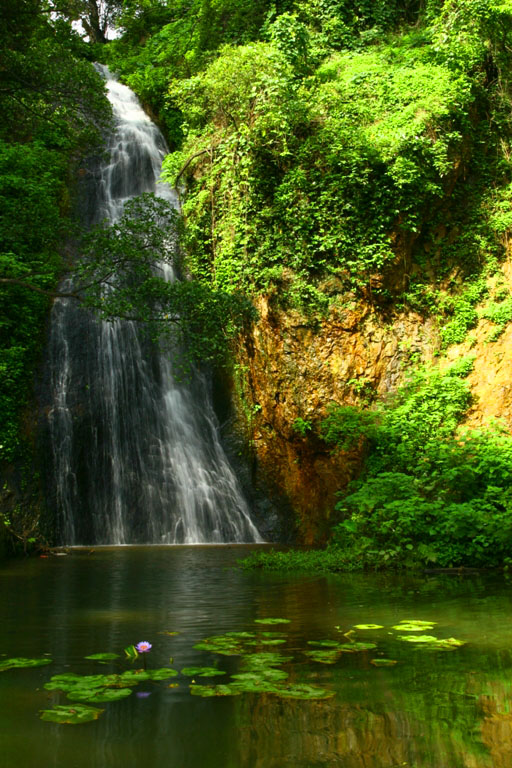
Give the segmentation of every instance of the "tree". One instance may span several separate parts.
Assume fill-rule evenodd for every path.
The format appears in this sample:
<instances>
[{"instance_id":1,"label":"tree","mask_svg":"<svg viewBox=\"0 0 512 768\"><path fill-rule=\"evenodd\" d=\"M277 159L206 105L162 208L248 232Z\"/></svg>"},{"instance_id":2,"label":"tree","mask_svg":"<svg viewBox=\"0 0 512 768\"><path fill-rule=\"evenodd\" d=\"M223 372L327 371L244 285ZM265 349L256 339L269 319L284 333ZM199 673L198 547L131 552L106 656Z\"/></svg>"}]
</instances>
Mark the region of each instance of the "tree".
<instances>
[{"instance_id":1,"label":"tree","mask_svg":"<svg viewBox=\"0 0 512 768\"><path fill-rule=\"evenodd\" d=\"M107 42L107 31L115 22L122 10L123 4L122 0L50 0L50 4L54 13L72 21L80 21L91 42L103 44Z\"/></svg>"}]
</instances>

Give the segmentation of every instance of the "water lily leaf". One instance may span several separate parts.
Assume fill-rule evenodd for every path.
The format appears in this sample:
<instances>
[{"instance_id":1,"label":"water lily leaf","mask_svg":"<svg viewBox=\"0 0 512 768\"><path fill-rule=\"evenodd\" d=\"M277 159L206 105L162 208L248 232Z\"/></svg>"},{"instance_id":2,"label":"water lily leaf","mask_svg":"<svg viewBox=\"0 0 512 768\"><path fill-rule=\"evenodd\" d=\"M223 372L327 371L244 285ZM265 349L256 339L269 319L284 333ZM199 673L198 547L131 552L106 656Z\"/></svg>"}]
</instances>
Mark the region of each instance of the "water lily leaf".
<instances>
[{"instance_id":1,"label":"water lily leaf","mask_svg":"<svg viewBox=\"0 0 512 768\"><path fill-rule=\"evenodd\" d=\"M155 681L159 681L174 677L179 673L177 671L171 668L164 668L166 667L154 670L147 670L148 679Z\"/></svg>"},{"instance_id":2,"label":"water lily leaf","mask_svg":"<svg viewBox=\"0 0 512 768\"><path fill-rule=\"evenodd\" d=\"M181 670L181 674L188 676L195 677L193 676L208 677L217 676L226 674L226 672L218 669L214 667L186 667Z\"/></svg>"},{"instance_id":3,"label":"water lily leaf","mask_svg":"<svg viewBox=\"0 0 512 768\"><path fill-rule=\"evenodd\" d=\"M307 700L315 700L332 698L335 694L335 691L330 691L316 686L304 684L292 684L294 685L284 686L279 688L277 695L282 698L289 698Z\"/></svg>"},{"instance_id":4,"label":"water lily leaf","mask_svg":"<svg viewBox=\"0 0 512 768\"><path fill-rule=\"evenodd\" d=\"M437 623L436 621L416 620L401 620L398 625L405 625L403 624L414 625L420 627L428 627L436 625Z\"/></svg>"},{"instance_id":5,"label":"water lily leaf","mask_svg":"<svg viewBox=\"0 0 512 768\"><path fill-rule=\"evenodd\" d=\"M78 724L97 720L104 710L93 707L78 704L76 705L64 706L60 705L48 710L40 710L40 718L45 721L64 724Z\"/></svg>"},{"instance_id":6,"label":"water lily leaf","mask_svg":"<svg viewBox=\"0 0 512 768\"><path fill-rule=\"evenodd\" d=\"M274 638L264 638L256 642L253 644L258 644L270 646L280 645L281 644L286 643L286 639Z\"/></svg>"},{"instance_id":7,"label":"water lily leaf","mask_svg":"<svg viewBox=\"0 0 512 768\"><path fill-rule=\"evenodd\" d=\"M104 661L113 660L119 658L119 654L113 653L97 653L99 654L94 654L83 657L92 660L99 660Z\"/></svg>"},{"instance_id":8,"label":"water lily leaf","mask_svg":"<svg viewBox=\"0 0 512 768\"><path fill-rule=\"evenodd\" d=\"M202 685L190 685L190 691L192 695L204 697L229 696L240 695L241 691L234 688L228 685L223 685L219 684L214 686Z\"/></svg>"},{"instance_id":9,"label":"water lily leaf","mask_svg":"<svg viewBox=\"0 0 512 768\"><path fill-rule=\"evenodd\" d=\"M127 657L130 661L134 661L138 658L139 654L135 646L135 645L132 644L124 649L124 651Z\"/></svg>"},{"instance_id":10,"label":"water lily leaf","mask_svg":"<svg viewBox=\"0 0 512 768\"><path fill-rule=\"evenodd\" d=\"M286 638L288 637L287 633L282 632L270 631L265 631L260 633L261 637L268 638Z\"/></svg>"},{"instance_id":11,"label":"water lily leaf","mask_svg":"<svg viewBox=\"0 0 512 768\"><path fill-rule=\"evenodd\" d=\"M242 662L242 667L246 670L254 670L266 667L271 667L285 663L292 660L292 656L287 656L274 652L263 652L261 653L245 655Z\"/></svg>"},{"instance_id":12,"label":"water lily leaf","mask_svg":"<svg viewBox=\"0 0 512 768\"><path fill-rule=\"evenodd\" d=\"M433 636L425 635L401 635L397 638L402 641L415 643L434 644L438 643L438 638Z\"/></svg>"},{"instance_id":13,"label":"water lily leaf","mask_svg":"<svg viewBox=\"0 0 512 768\"><path fill-rule=\"evenodd\" d=\"M340 656L340 652L337 650L315 650L311 651L304 651L305 655L317 662L327 664L334 664L338 660Z\"/></svg>"},{"instance_id":14,"label":"water lily leaf","mask_svg":"<svg viewBox=\"0 0 512 768\"><path fill-rule=\"evenodd\" d=\"M54 675L43 687L47 690L60 690L65 692L80 689L90 690L91 689L98 689L110 686L122 687L124 682L119 675L77 675L71 674Z\"/></svg>"},{"instance_id":15,"label":"water lily leaf","mask_svg":"<svg viewBox=\"0 0 512 768\"><path fill-rule=\"evenodd\" d=\"M370 663L375 666L380 667L386 667L393 666L397 664L397 660L382 658L371 659Z\"/></svg>"},{"instance_id":16,"label":"water lily leaf","mask_svg":"<svg viewBox=\"0 0 512 768\"><path fill-rule=\"evenodd\" d=\"M127 670L122 673L119 677L122 683L129 685L136 684L143 681L151 679L150 675L147 671L142 669L136 670Z\"/></svg>"},{"instance_id":17,"label":"water lily leaf","mask_svg":"<svg viewBox=\"0 0 512 768\"><path fill-rule=\"evenodd\" d=\"M208 637L194 646L194 649L201 650L205 650L224 655L240 655L244 650L239 638L231 636L221 635Z\"/></svg>"},{"instance_id":18,"label":"water lily leaf","mask_svg":"<svg viewBox=\"0 0 512 768\"><path fill-rule=\"evenodd\" d=\"M373 643L357 642L350 642L348 643L340 644L339 647L340 652L356 652L376 649L377 645Z\"/></svg>"},{"instance_id":19,"label":"water lily leaf","mask_svg":"<svg viewBox=\"0 0 512 768\"><path fill-rule=\"evenodd\" d=\"M437 646L442 649L448 650L452 650L456 648L460 647L466 644L465 641L457 640L459 639L451 638L443 639L438 641Z\"/></svg>"},{"instance_id":20,"label":"water lily leaf","mask_svg":"<svg viewBox=\"0 0 512 768\"><path fill-rule=\"evenodd\" d=\"M269 667L267 668L262 668L258 670L248 671L232 675L232 679L240 681L259 681L263 680L270 681L280 681L288 679L288 675L285 671Z\"/></svg>"},{"instance_id":21,"label":"water lily leaf","mask_svg":"<svg viewBox=\"0 0 512 768\"><path fill-rule=\"evenodd\" d=\"M78 687L67 693L67 698L73 701L77 701L97 703L102 703L121 699L131 695L132 691L130 688L99 688L87 689Z\"/></svg>"},{"instance_id":22,"label":"water lily leaf","mask_svg":"<svg viewBox=\"0 0 512 768\"><path fill-rule=\"evenodd\" d=\"M52 663L52 659L44 658L30 658L17 657L13 658L8 658L0 661L0 671L4 671L13 668L29 668L42 666Z\"/></svg>"},{"instance_id":23,"label":"water lily leaf","mask_svg":"<svg viewBox=\"0 0 512 768\"><path fill-rule=\"evenodd\" d=\"M254 619L255 623L261 624L272 625L287 623L291 623L289 619L281 618L265 618L263 619Z\"/></svg>"},{"instance_id":24,"label":"water lily leaf","mask_svg":"<svg viewBox=\"0 0 512 768\"><path fill-rule=\"evenodd\" d=\"M430 630L434 628L434 624L419 624L411 622L404 622L399 624L392 627L392 629L401 631L414 632L419 632L427 630Z\"/></svg>"},{"instance_id":25,"label":"water lily leaf","mask_svg":"<svg viewBox=\"0 0 512 768\"><path fill-rule=\"evenodd\" d=\"M308 641L308 645L324 647L329 648L338 648L342 645L339 641L329 640L323 640L321 641Z\"/></svg>"},{"instance_id":26,"label":"water lily leaf","mask_svg":"<svg viewBox=\"0 0 512 768\"><path fill-rule=\"evenodd\" d=\"M248 678L246 679L236 680L230 684L230 688L237 691L245 693L278 693L280 689L279 683L277 683L269 679L263 678Z\"/></svg>"},{"instance_id":27,"label":"water lily leaf","mask_svg":"<svg viewBox=\"0 0 512 768\"><path fill-rule=\"evenodd\" d=\"M371 630L384 629L383 625L373 624L369 623L367 624L362 624L354 625L355 629L366 630Z\"/></svg>"},{"instance_id":28,"label":"water lily leaf","mask_svg":"<svg viewBox=\"0 0 512 768\"><path fill-rule=\"evenodd\" d=\"M217 637L229 637L243 639L250 639L255 638L255 634L251 632L241 631L231 631L226 633L223 635Z\"/></svg>"}]
</instances>

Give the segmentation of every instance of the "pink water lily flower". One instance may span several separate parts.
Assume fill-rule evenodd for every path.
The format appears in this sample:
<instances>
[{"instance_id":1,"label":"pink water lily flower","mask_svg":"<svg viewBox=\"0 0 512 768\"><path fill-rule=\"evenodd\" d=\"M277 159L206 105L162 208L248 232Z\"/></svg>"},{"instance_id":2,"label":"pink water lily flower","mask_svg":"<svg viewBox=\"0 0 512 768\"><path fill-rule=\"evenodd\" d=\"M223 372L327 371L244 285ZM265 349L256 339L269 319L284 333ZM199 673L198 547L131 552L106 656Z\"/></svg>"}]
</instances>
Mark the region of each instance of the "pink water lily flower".
<instances>
[{"instance_id":1,"label":"pink water lily flower","mask_svg":"<svg viewBox=\"0 0 512 768\"><path fill-rule=\"evenodd\" d=\"M152 644L147 641L141 641L135 646L137 651L141 653L149 652L152 648Z\"/></svg>"}]
</instances>

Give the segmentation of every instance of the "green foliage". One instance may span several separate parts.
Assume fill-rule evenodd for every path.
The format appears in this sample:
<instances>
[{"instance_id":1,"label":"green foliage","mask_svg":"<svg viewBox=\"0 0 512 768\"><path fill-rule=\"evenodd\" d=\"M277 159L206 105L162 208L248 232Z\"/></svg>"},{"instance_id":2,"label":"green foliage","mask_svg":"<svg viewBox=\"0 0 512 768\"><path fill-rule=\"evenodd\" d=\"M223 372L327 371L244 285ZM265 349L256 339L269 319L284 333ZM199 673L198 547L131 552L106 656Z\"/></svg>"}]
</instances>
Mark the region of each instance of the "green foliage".
<instances>
[{"instance_id":1,"label":"green foliage","mask_svg":"<svg viewBox=\"0 0 512 768\"><path fill-rule=\"evenodd\" d=\"M203 364L224 362L228 343L253 316L254 311L250 302L241 295L213 289L207 284L196 281L176 280L176 266L180 266L177 244L177 215L170 204L149 193L127 203L120 219L112 224L106 222L93 230L83 238L80 259L74 270L75 292L85 306L94 310L101 319L112 321L121 318L144 323L147 329L159 338L170 336L182 351L186 361Z\"/></svg>"},{"instance_id":2,"label":"green foliage","mask_svg":"<svg viewBox=\"0 0 512 768\"><path fill-rule=\"evenodd\" d=\"M442 308L450 319L442 326L440 330L442 345L446 347L452 344L464 342L468 331L475 326L478 320L478 313L475 307L487 292L487 286L484 279L478 279L458 296L446 296L441 303Z\"/></svg>"},{"instance_id":3,"label":"green foliage","mask_svg":"<svg viewBox=\"0 0 512 768\"><path fill-rule=\"evenodd\" d=\"M69 193L70 171L78 157L98 146L102 129L110 120L110 110L101 79L89 62L87 47L65 22L50 15L48 4L39 0L5 0L0 11L0 43L2 50L0 105L2 116L0 135L0 370L2 377L0 400L0 459L11 461L22 457L25 449L20 433L21 413L28 401L33 383L34 368L40 351L42 333L49 307L49 298L63 269L63 241L70 231L69 213L70 209ZM13 517L11 529L16 531L16 521Z\"/></svg>"},{"instance_id":4,"label":"green foliage","mask_svg":"<svg viewBox=\"0 0 512 768\"><path fill-rule=\"evenodd\" d=\"M480 312L480 316L491 321L497 326L490 335L489 341L496 341L503 332L508 324L512 321L512 296L508 296L499 302L490 301L484 306Z\"/></svg>"},{"instance_id":5,"label":"green foliage","mask_svg":"<svg viewBox=\"0 0 512 768\"><path fill-rule=\"evenodd\" d=\"M303 419L299 417L293 422L292 427L295 432L304 438L312 430L313 426L311 421Z\"/></svg>"},{"instance_id":6,"label":"green foliage","mask_svg":"<svg viewBox=\"0 0 512 768\"><path fill-rule=\"evenodd\" d=\"M468 374L469 361L463 361L443 374L434 370L420 371L398 394L397 399L380 410L366 436L371 446L363 475L336 506L343 519L335 528L334 544L360 567L400 566L434 562L441 566L458 565L501 565L507 556L508 542L512 533L512 439L497 432L467 432L456 428L470 403L469 389L461 377ZM336 432L331 432L331 441L337 437Z\"/></svg>"}]
</instances>

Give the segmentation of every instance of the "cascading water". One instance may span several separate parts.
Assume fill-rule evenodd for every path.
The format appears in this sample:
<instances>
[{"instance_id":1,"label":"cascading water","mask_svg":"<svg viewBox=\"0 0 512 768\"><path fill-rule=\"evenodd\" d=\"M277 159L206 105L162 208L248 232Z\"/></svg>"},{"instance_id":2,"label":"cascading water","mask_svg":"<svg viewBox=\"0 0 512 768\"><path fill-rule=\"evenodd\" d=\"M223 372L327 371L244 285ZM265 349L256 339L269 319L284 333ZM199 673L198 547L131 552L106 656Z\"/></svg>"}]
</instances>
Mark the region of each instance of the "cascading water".
<instances>
[{"instance_id":1,"label":"cascading water","mask_svg":"<svg viewBox=\"0 0 512 768\"><path fill-rule=\"evenodd\" d=\"M132 321L99 322L78 307L72 299L55 301L51 324L49 357L50 401L46 409L49 438L51 445L50 491L60 523L63 544L193 543L261 542L237 480L220 443L216 421L205 380L198 376L193 381L179 382L173 376L172 364ZM105 67L98 66L106 81L117 127L110 141L109 159L99 170L93 201L87 201L95 220L117 220L128 198L150 191L175 202L174 192L167 185L157 184L166 147L162 135L144 112L133 93L114 79Z\"/></svg>"}]
</instances>

